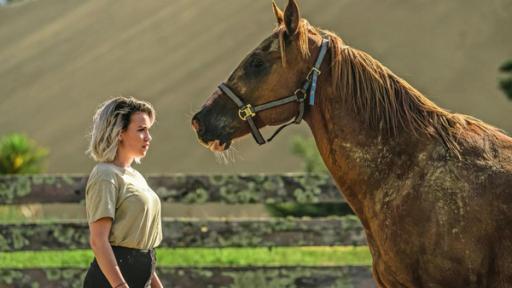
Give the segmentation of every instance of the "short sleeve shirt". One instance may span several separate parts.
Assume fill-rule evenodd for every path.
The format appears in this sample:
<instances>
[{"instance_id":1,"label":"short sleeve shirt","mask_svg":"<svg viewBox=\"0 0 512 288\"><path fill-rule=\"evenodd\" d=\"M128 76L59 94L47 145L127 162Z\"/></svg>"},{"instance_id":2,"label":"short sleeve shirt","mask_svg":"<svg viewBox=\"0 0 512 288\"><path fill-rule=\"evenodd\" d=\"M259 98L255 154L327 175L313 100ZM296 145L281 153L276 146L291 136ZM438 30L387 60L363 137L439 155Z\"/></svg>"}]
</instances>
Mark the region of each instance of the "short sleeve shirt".
<instances>
[{"instance_id":1,"label":"short sleeve shirt","mask_svg":"<svg viewBox=\"0 0 512 288\"><path fill-rule=\"evenodd\" d=\"M108 163L99 163L92 170L87 183L85 195L85 202L88 222L92 223L104 217L113 218L109 239L110 245L141 249L150 249L159 245L162 239L161 214L161 204L158 195L150 188L142 175L133 168L124 168Z\"/></svg>"}]
</instances>

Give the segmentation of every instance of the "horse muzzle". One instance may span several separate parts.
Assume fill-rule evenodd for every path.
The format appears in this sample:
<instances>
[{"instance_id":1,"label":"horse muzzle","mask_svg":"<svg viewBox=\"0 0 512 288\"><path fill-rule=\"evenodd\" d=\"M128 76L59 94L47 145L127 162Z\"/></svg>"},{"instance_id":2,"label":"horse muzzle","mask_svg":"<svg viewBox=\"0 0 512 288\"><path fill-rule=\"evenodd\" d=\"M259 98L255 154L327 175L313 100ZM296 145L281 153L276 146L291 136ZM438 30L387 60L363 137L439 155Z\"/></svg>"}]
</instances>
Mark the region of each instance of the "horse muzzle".
<instances>
[{"instance_id":1,"label":"horse muzzle","mask_svg":"<svg viewBox=\"0 0 512 288\"><path fill-rule=\"evenodd\" d=\"M227 150L230 146L232 142L231 137L227 134L221 132L226 129L207 129L204 122L199 115L198 112L192 119L192 129L196 132L199 143L208 149L213 152L221 152Z\"/></svg>"}]
</instances>

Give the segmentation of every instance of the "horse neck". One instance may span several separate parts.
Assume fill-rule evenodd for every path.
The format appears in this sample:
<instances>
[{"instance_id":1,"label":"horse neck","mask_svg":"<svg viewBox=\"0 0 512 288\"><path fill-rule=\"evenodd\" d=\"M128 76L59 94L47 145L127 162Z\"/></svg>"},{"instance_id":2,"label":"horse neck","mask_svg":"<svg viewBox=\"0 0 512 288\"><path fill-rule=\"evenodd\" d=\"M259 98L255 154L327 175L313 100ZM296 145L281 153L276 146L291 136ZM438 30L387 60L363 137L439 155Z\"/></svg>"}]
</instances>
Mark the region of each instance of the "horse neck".
<instances>
[{"instance_id":1,"label":"horse neck","mask_svg":"<svg viewBox=\"0 0 512 288\"><path fill-rule=\"evenodd\" d=\"M325 85L319 84L318 99L316 106L311 107L305 119L313 133L318 149L324 161L334 180L355 212L364 224L371 211L375 212L373 206L378 195L378 190L389 178L391 173L395 174L406 173L418 152L424 144L425 139L420 140L416 137L409 137L405 135L394 137L389 137L377 130L368 128L366 124L362 123L361 117L357 117L352 109L347 109L343 104L340 96L331 89L329 84Z\"/></svg>"}]
</instances>

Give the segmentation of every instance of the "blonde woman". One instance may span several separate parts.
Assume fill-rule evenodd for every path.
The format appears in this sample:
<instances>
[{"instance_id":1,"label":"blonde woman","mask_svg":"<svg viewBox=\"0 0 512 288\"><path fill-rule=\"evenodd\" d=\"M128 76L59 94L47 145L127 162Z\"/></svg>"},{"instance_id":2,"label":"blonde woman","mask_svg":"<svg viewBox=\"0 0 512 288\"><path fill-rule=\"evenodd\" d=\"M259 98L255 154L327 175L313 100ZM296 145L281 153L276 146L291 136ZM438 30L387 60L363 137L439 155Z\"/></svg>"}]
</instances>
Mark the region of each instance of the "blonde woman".
<instances>
[{"instance_id":1,"label":"blonde woman","mask_svg":"<svg viewBox=\"0 0 512 288\"><path fill-rule=\"evenodd\" d=\"M86 209L90 232L90 244L95 257L88 270L84 282L84 287L105 287L122 288L163 287L155 271L156 260L154 249L162 240L161 217L161 206L159 198L147 184L143 176L131 166L134 161L138 163L146 155L152 138L149 131L155 120L155 112L151 104L131 98L118 97L103 103L95 114L88 153L97 163L90 174L86 188Z\"/></svg>"}]
</instances>

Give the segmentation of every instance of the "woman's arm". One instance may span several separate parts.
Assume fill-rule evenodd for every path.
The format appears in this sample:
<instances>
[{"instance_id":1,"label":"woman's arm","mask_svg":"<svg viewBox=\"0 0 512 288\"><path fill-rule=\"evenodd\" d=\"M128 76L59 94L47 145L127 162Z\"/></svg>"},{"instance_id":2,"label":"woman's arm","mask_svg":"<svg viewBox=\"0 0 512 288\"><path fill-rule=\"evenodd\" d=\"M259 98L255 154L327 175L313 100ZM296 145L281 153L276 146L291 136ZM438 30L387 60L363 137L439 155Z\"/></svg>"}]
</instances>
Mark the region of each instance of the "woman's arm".
<instances>
[{"instance_id":1,"label":"woman's arm","mask_svg":"<svg viewBox=\"0 0 512 288\"><path fill-rule=\"evenodd\" d=\"M163 286L156 272L157 271L153 272L151 279L151 288L163 288Z\"/></svg>"},{"instance_id":2,"label":"woman's arm","mask_svg":"<svg viewBox=\"0 0 512 288\"><path fill-rule=\"evenodd\" d=\"M128 286L122 275L109 242L109 236L112 224L112 219L107 217L106 217L89 224L90 234L90 244L99 266L101 270L106 277L112 287L119 288L123 287L124 288ZM126 283L123 286L122 283Z\"/></svg>"}]
</instances>

